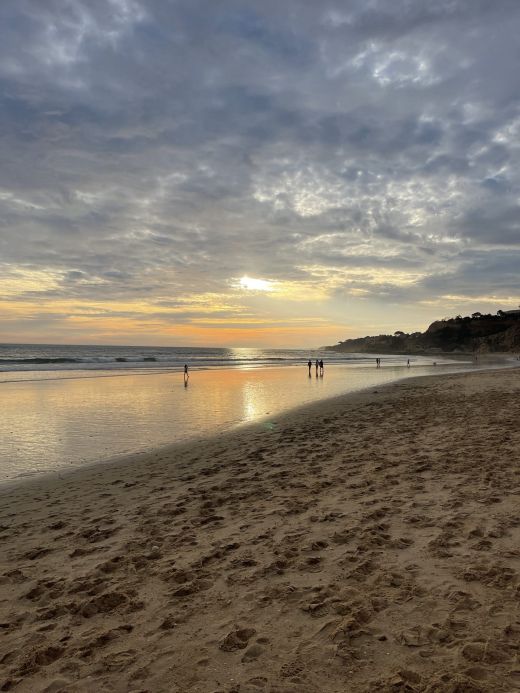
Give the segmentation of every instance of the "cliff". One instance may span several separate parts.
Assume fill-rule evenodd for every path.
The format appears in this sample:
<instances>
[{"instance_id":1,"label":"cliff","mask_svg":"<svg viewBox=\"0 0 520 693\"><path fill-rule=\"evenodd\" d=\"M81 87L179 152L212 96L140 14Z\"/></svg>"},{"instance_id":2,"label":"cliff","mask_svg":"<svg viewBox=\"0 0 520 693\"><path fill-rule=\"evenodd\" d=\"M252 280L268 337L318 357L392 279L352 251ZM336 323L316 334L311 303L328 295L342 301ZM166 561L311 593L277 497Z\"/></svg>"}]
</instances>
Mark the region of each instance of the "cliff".
<instances>
[{"instance_id":1,"label":"cliff","mask_svg":"<svg viewBox=\"0 0 520 693\"><path fill-rule=\"evenodd\" d=\"M326 349L334 351L356 353L398 353L473 352L481 353L502 352L520 352L520 311L513 313L504 313L500 310L496 315L475 313L471 316L435 321L423 333L419 332L408 334L398 331L392 335L369 336L355 339L348 339Z\"/></svg>"}]
</instances>

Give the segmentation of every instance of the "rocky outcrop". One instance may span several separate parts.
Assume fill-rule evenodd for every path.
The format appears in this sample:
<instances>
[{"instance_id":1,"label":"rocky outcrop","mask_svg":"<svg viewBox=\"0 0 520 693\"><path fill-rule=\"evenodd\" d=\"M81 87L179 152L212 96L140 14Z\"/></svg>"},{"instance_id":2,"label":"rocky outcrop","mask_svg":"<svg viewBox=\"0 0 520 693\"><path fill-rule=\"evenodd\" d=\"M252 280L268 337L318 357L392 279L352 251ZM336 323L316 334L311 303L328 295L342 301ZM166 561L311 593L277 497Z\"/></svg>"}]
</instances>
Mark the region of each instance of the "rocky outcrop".
<instances>
[{"instance_id":1,"label":"rocky outcrop","mask_svg":"<svg viewBox=\"0 0 520 693\"><path fill-rule=\"evenodd\" d=\"M520 319L518 322L507 329L503 332L479 338L475 346L474 350L481 353L502 352L516 352L520 354Z\"/></svg>"},{"instance_id":2,"label":"rocky outcrop","mask_svg":"<svg viewBox=\"0 0 520 693\"><path fill-rule=\"evenodd\" d=\"M483 315L477 313L470 317L458 317L433 322L424 333L419 332L408 334L399 331L392 335L369 336L361 338L345 340L326 349L334 351L356 353L394 353L477 352L481 353L502 352L520 352L520 314L505 314L500 312L495 315Z\"/></svg>"}]
</instances>

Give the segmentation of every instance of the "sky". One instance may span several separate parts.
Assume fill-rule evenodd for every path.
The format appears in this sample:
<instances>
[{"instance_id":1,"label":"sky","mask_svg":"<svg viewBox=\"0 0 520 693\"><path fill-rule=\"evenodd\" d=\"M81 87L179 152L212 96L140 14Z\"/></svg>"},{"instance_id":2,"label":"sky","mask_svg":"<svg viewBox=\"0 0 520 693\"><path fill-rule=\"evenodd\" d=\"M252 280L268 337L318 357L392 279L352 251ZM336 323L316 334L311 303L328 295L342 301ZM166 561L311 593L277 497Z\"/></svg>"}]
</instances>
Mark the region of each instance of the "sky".
<instances>
[{"instance_id":1,"label":"sky","mask_svg":"<svg viewBox=\"0 0 520 693\"><path fill-rule=\"evenodd\" d=\"M456 315L516 308L520 302L520 3L516 0L276 0L2 0L0 7L0 342L299 347L317 346L363 335L424 330L432 320Z\"/></svg>"}]
</instances>

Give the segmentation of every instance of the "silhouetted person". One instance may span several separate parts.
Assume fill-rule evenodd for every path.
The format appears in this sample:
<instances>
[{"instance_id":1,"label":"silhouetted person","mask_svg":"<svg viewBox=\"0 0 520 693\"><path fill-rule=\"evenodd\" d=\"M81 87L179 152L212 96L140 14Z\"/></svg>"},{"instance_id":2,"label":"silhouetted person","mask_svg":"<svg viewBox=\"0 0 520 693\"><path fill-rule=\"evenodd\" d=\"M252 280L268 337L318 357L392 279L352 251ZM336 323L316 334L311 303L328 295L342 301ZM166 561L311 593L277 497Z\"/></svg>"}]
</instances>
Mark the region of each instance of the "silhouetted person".
<instances>
[{"instance_id":1,"label":"silhouetted person","mask_svg":"<svg viewBox=\"0 0 520 693\"><path fill-rule=\"evenodd\" d=\"M186 363L184 366L184 383L185 387L187 387L189 378L189 371L188 366Z\"/></svg>"},{"instance_id":2,"label":"silhouetted person","mask_svg":"<svg viewBox=\"0 0 520 693\"><path fill-rule=\"evenodd\" d=\"M309 358L308 365L307 363L308 367L309 377L311 377L311 372L312 362Z\"/></svg>"},{"instance_id":3,"label":"silhouetted person","mask_svg":"<svg viewBox=\"0 0 520 693\"><path fill-rule=\"evenodd\" d=\"M316 377L318 377L319 364L319 360L317 359L316 358L315 365L316 373Z\"/></svg>"},{"instance_id":4,"label":"silhouetted person","mask_svg":"<svg viewBox=\"0 0 520 693\"><path fill-rule=\"evenodd\" d=\"M324 367L323 360L320 360L319 363L320 372L320 376L323 376L324 372Z\"/></svg>"},{"instance_id":5,"label":"silhouetted person","mask_svg":"<svg viewBox=\"0 0 520 693\"><path fill-rule=\"evenodd\" d=\"M410 365L410 359L407 359L407 366L409 369Z\"/></svg>"}]
</instances>

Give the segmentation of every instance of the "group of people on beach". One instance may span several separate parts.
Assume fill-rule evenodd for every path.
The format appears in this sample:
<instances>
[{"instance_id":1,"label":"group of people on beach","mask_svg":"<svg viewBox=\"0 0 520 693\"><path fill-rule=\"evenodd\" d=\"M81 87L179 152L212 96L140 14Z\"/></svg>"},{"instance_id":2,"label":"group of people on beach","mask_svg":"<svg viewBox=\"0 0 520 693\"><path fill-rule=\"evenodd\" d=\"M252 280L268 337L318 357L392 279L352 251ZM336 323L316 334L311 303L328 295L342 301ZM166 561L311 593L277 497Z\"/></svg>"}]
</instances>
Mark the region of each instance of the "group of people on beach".
<instances>
[{"instance_id":1,"label":"group of people on beach","mask_svg":"<svg viewBox=\"0 0 520 693\"><path fill-rule=\"evenodd\" d=\"M324 364L323 359L315 359L315 369L316 377L323 377L324 373ZM186 388L189 380L189 369L187 363L184 366L184 384ZM309 357L308 364L308 374L311 378L312 361ZM381 358L376 357L376 367L380 369L381 363ZM407 361L407 367L410 367L410 358ZM436 363L432 364L436 366Z\"/></svg>"},{"instance_id":2,"label":"group of people on beach","mask_svg":"<svg viewBox=\"0 0 520 693\"><path fill-rule=\"evenodd\" d=\"M323 377L324 373L324 363L322 359L318 360L316 358L315 363L316 377L320 376ZM312 362L310 358L308 361L308 374L310 378L311 376Z\"/></svg>"}]
</instances>

